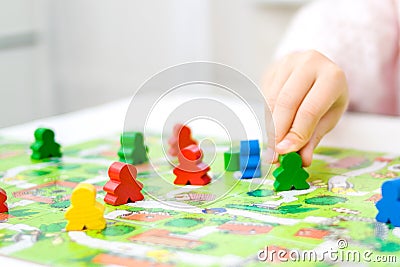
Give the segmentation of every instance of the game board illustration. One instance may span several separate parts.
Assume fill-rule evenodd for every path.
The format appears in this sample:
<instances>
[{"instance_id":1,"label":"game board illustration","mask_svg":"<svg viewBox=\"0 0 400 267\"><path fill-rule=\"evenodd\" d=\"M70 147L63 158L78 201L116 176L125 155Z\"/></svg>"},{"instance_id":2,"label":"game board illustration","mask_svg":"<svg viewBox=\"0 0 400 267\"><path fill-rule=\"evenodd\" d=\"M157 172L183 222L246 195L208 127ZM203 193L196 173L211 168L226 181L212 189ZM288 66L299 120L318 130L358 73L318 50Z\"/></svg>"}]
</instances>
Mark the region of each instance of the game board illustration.
<instances>
[{"instance_id":1,"label":"game board illustration","mask_svg":"<svg viewBox=\"0 0 400 267\"><path fill-rule=\"evenodd\" d=\"M104 203L105 192L101 189L108 180L107 171L111 163L118 160L119 139L117 135L62 148L63 158L38 161L30 160L29 142L24 143L0 138L0 187L7 192L9 213L0 213L0 255L51 266L184 266L267 266L271 260L259 261L258 254L261 249L312 250L322 253L325 249L337 247L337 240L344 238L347 250L371 251L371 262L364 265L377 265L377 256L396 255L400 261L400 231L375 221L376 211L375 204L381 197L381 183L400 175L400 157L396 155L335 148L317 148L312 165L308 168L310 189L277 192L273 190L274 179L271 174L266 178L240 180L240 174L224 171L223 152L229 149L225 142L217 142L217 156L211 165L212 182L204 186L184 186L174 185L173 167L163 156L160 137L154 136L146 137L151 162L139 165L137 178L143 185L144 200L120 206L106 205L105 214L107 225L105 230L65 231L66 221L63 216L70 205L70 196L73 189L81 182L93 184L97 191L97 201ZM296 266L329 266L337 263L327 258L322 262L290 262ZM269 170L264 163L261 168L263 174ZM274 264L280 263L273 259Z\"/></svg>"}]
</instances>

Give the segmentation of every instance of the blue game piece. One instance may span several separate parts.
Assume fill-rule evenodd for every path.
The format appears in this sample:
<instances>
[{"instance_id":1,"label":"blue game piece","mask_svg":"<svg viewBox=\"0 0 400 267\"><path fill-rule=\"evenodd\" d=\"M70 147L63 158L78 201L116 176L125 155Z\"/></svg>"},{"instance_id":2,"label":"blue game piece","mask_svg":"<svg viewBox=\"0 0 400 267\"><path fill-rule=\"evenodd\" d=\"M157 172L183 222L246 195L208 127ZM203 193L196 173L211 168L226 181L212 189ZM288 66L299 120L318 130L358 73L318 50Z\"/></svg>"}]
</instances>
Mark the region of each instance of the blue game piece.
<instances>
[{"instance_id":1,"label":"blue game piece","mask_svg":"<svg viewBox=\"0 0 400 267\"><path fill-rule=\"evenodd\" d=\"M257 140L245 140L240 142L240 154L243 155L260 155L260 150L259 141Z\"/></svg>"},{"instance_id":2,"label":"blue game piece","mask_svg":"<svg viewBox=\"0 0 400 267\"><path fill-rule=\"evenodd\" d=\"M261 173L260 164L261 166L260 157L260 148L258 140L245 140L240 142L240 169L242 173L242 179L247 179L252 178L261 177Z\"/></svg>"},{"instance_id":3,"label":"blue game piece","mask_svg":"<svg viewBox=\"0 0 400 267\"><path fill-rule=\"evenodd\" d=\"M260 168L255 168L257 169L247 169L242 172L242 177L240 178L245 179L249 179L254 178L261 177L261 172Z\"/></svg>"},{"instance_id":4,"label":"blue game piece","mask_svg":"<svg viewBox=\"0 0 400 267\"><path fill-rule=\"evenodd\" d=\"M390 180L383 183L382 188L382 199L376 203L376 208L378 209L378 213L376 217L377 221L385 223L391 223L395 228L400 226L400 179L399 177L396 179Z\"/></svg>"},{"instance_id":5,"label":"blue game piece","mask_svg":"<svg viewBox=\"0 0 400 267\"><path fill-rule=\"evenodd\" d=\"M241 170L242 172L244 168L245 169L249 169L248 168L254 169L260 166L260 156L258 155L246 155L240 157L240 162ZM242 168L243 166L243 169Z\"/></svg>"}]
</instances>

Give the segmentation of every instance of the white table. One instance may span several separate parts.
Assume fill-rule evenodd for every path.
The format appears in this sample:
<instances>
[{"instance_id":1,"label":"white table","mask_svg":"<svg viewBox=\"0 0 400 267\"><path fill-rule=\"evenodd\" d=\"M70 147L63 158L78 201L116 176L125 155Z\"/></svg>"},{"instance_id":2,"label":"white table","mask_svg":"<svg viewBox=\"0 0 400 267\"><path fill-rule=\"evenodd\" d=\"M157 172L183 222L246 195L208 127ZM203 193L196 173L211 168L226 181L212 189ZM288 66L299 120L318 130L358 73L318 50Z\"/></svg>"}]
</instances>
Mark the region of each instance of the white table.
<instances>
[{"instance_id":1,"label":"white table","mask_svg":"<svg viewBox=\"0 0 400 267\"><path fill-rule=\"evenodd\" d=\"M0 135L20 140L29 141L33 140L33 134L36 128L40 126L52 128L56 133L57 140L64 145L76 144L82 142L98 137L109 136L123 131L125 115L127 109L130 102L129 98L103 105L74 112L34 121L24 124L6 128L0 130ZM393 117L356 113L346 113L342 118L338 125L323 139L320 145L329 146L351 148L373 151L378 151L392 153L400 153L400 117ZM204 135L211 134L210 129L198 128L196 132Z\"/></svg>"}]
</instances>

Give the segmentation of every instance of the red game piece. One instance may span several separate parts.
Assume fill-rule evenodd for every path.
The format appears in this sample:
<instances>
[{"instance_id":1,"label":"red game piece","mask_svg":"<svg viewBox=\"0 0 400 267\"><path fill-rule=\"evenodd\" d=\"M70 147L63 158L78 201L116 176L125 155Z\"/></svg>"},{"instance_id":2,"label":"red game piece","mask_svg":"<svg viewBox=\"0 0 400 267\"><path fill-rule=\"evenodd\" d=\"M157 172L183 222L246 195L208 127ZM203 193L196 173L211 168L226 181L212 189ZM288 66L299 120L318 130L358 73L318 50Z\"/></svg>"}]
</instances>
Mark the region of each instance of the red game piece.
<instances>
[{"instance_id":1,"label":"red game piece","mask_svg":"<svg viewBox=\"0 0 400 267\"><path fill-rule=\"evenodd\" d=\"M178 155L179 151L186 147L190 145L197 145L197 141L193 140L191 136L191 130L188 126L181 124L176 124L173 129L173 134L171 137L168 141L168 143L170 146L168 153L172 156L174 157Z\"/></svg>"},{"instance_id":2,"label":"red game piece","mask_svg":"<svg viewBox=\"0 0 400 267\"><path fill-rule=\"evenodd\" d=\"M5 189L4 191L1 187L0 189L0 213L7 212L8 212L8 207L6 202L7 198L7 193L6 195Z\"/></svg>"},{"instance_id":3,"label":"red game piece","mask_svg":"<svg viewBox=\"0 0 400 267\"><path fill-rule=\"evenodd\" d=\"M174 167L173 173L177 176L173 184L181 185L185 185L189 184L192 185L205 185L211 182L211 178L206 174L210 170L209 166L202 162L202 153L200 149L197 145L190 145L180 151L181 153L178 154L179 165L175 168Z\"/></svg>"},{"instance_id":4,"label":"red game piece","mask_svg":"<svg viewBox=\"0 0 400 267\"><path fill-rule=\"evenodd\" d=\"M109 168L108 173L110 180L104 185L103 190L107 193L104 199L105 202L114 206L121 205L131 202L139 201L144 199L144 197L140 191L143 189L143 184L136 180L137 171L136 167L130 164L119 162L114 162Z\"/></svg>"}]
</instances>

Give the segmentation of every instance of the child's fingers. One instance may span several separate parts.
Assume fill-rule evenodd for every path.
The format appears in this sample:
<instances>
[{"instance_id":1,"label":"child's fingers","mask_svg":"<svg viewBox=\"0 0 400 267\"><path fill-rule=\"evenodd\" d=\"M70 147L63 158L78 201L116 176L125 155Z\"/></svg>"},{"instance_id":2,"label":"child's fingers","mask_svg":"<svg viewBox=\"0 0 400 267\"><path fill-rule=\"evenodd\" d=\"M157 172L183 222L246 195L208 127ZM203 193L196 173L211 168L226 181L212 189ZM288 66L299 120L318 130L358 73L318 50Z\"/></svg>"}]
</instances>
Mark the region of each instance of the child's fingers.
<instances>
[{"instance_id":1,"label":"child's fingers","mask_svg":"<svg viewBox=\"0 0 400 267\"><path fill-rule=\"evenodd\" d=\"M278 154L275 151L275 147L278 141L281 141L289 129L291 125L297 109L297 107L301 102L303 98L307 93L313 82L313 78L311 74L305 75L299 70L292 72L285 83L281 85L284 88L272 87L268 95L268 107L272 113L271 117L266 118L267 126L268 149L267 152L267 162L276 163ZM282 93L287 95L290 97L282 97ZM299 84L303 84L302 88L298 88ZM265 114L270 115L268 109ZM275 86L279 83L280 82L275 82ZM289 103L291 99L294 103ZM282 77L277 79L278 80L282 80ZM309 81L305 83L304 81Z\"/></svg>"},{"instance_id":2,"label":"child's fingers","mask_svg":"<svg viewBox=\"0 0 400 267\"><path fill-rule=\"evenodd\" d=\"M290 75L292 71L294 64L291 59L291 57L286 57L282 62L278 62L273 65L269 70L265 76L262 82L264 97L266 98L267 104L265 112L266 116L266 125L268 142L267 144L268 148L266 157L268 162L275 163L277 160L277 155L275 152L275 131L274 122L272 118L272 114L278 94Z\"/></svg>"},{"instance_id":3,"label":"child's fingers","mask_svg":"<svg viewBox=\"0 0 400 267\"><path fill-rule=\"evenodd\" d=\"M299 152L302 158L303 162L303 166L307 167L311 165L313 153L314 149L316 148L323 137L336 125L340 118L346 106L341 107L337 107L330 110L323 116L316 127L314 132L309 141Z\"/></svg>"},{"instance_id":4,"label":"child's fingers","mask_svg":"<svg viewBox=\"0 0 400 267\"><path fill-rule=\"evenodd\" d=\"M338 75L344 75L339 69L335 70L339 72L337 73L330 71L327 76L318 78L318 79L306 96L298 109L290 129L282 141L277 145L276 149L279 154L287 153L293 151L298 151L308 142L312 135L318 122L322 117L332 106L339 98L343 94L342 87L346 87L339 82L343 79Z\"/></svg>"},{"instance_id":5,"label":"child's fingers","mask_svg":"<svg viewBox=\"0 0 400 267\"><path fill-rule=\"evenodd\" d=\"M296 62L292 59L293 55L285 57L280 63L275 63L263 83L264 93L268 104L272 113L276 105L275 104L281 89L286 82L290 76L292 72Z\"/></svg>"},{"instance_id":6,"label":"child's fingers","mask_svg":"<svg viewBox=\"0 0 400 267\"><path fill-rule=\"evenodd\" d=\"M281 89L276 101L272 116L275 127L275 131L276 135L275 137L276 143L281 142L288 132L291 127L300 106L303 100L306 96L313 84L315 80L315 73L311 70L306 72L301 68L295 69Z\"/></svg>"}]
</instances>

